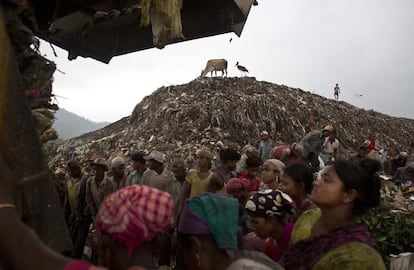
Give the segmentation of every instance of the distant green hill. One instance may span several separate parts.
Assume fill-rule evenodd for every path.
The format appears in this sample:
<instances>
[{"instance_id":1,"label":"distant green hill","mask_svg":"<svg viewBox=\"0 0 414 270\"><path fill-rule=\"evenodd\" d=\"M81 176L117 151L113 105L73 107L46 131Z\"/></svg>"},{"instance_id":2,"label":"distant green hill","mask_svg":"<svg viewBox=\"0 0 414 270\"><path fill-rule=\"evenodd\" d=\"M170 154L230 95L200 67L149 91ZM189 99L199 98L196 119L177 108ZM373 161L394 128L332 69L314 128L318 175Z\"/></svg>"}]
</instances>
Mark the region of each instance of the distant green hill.
<instances>
[{"instance_id":1,"label":"distant green hill","mask_svg":"<svg viewBox=\"0 0 414 270\"><path fill-rule=\"evenodd\" d=\"M65 140L72 138L77 137L85 133L97 130L111 123L108 122L94 122L83 117L79 116L64 109L60 108L55 114L55 121L52 127L57 131L59 135L59 139Z\"/></svg>"}]
</instances>

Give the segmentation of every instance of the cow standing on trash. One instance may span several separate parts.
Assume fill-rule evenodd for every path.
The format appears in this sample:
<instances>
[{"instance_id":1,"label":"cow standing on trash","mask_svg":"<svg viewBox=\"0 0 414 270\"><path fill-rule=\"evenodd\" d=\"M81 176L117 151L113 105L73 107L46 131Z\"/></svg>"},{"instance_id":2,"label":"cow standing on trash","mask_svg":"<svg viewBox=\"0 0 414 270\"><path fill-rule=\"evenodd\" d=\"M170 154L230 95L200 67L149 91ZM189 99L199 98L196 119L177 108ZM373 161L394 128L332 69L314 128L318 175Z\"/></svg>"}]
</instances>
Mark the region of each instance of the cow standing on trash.
<instances>
[{"instance_id":1,"label":"cow standing on trash","mask_svg":"<svg viewBox=\"0 0 414 270\"><path fill-rule=\"evenodd\" d=\"M206 76L206 74L210 72L211 73L210 75L212 76L214 71L215 76L217 76L217 71L221 71L222 73L221 77L226 76L227 78L227 67L228 63L227 60L223 59L210 59L212 60L208 60L208 61L205 68L202 71L200 77L202 78Z\"/></svg>"}]
</instances>

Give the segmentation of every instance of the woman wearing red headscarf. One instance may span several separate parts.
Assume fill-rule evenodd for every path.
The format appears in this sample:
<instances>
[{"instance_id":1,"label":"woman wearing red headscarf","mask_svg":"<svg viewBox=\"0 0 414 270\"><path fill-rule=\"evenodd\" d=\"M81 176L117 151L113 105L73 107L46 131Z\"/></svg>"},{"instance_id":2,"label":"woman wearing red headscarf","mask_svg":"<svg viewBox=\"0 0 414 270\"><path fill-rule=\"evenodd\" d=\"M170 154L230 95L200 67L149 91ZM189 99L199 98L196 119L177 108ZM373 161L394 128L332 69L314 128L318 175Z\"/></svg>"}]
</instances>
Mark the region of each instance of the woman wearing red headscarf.
<instances>
[{"instance_id":1,"label":"woman wearing red headscarf","mask_svg":"<svg viewBox=\"0 0 414 270\"><path fill-rule=\"evenodd\" d=\"M368 137L366 141L365 139L364 145L368 146L367 147L367 157L381 162L381 160L380 156L378 152L378 142L376 139L376 133L374 132L370 132L368 135Z\"/></svg>"},{"instance_id":2,"label":"woman wearing red headscarf","mask_svg":"<svg viewBox=\"0 0 414 270\"><path fill-rule=\"evenodd\" d=\"M167 230L173 224L173 199L168 193L147 186L137 185L132 185L119 190L109 195L103 202L96 219L97 226L101 234L99 244L105 268L94 266L86 262L69 259L55 252L42 243L39 239L19 218L9 194L0 189L0 259L13 269L22 270L35 269L68 270L125 270L137 270L150 269L154 268L153 252L157 243L157 235Z\"/></svg>"}]
</instances>

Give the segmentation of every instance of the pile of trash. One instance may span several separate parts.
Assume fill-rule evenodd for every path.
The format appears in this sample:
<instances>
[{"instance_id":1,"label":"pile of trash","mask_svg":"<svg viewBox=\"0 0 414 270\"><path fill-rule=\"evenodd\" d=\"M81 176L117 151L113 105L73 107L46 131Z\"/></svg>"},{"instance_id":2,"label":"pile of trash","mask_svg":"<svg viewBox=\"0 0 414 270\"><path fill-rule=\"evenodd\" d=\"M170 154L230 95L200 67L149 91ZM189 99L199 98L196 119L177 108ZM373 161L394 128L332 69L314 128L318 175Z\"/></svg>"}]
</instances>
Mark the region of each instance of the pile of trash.
<instances>
[{"instance_id":1,"label":"pile of trash","mask_svg":"<svg viewBox=\"0 0 414 270\"><path fill-rule=\"evenodd\" d=\"M191 160L197 149L206 146L214 150L218 144L239 149L248 144L257 146L260 139L260 131L266 130L277 143L291 143L300 141L304 134L311 129L319 129L329 124L336 128L338 138L341 144L339 155L346 158L354 154L370 132L375 130L381 147L395 147L410 154L414 153L414 142L411 134L414 134L414 120L393 117L370 110L366 111L342 101L337 102L303 90L256 80L249 77L237 78L208 78L198 79L182 85L162 87L143 99L135 108L130 116L124 118L100 130L66 141L53 149L50 159L50 165L56 165L60 160L66 161L75 153L82 161L98 156L109 158L120 154L128 156L135 150L142 149L149 151L156 149L165 153L168 161L180 156ZM393 126L388 125L392 122Z\"/></svg>"},{"instance_id":2,"label":"pile of trash","mask_svg":"<svg viewBox=\"0 0 414 270\"><path fill-rule=\"evenodd\" d=\"M407 192L405 188L401 185L396 184L391 181L391 177L383 176L382 175L381 197L383 206L388 207L391 212L398 213L406 214L410 213L414 213L414 192Z\"/></svg>"}]
</instances>

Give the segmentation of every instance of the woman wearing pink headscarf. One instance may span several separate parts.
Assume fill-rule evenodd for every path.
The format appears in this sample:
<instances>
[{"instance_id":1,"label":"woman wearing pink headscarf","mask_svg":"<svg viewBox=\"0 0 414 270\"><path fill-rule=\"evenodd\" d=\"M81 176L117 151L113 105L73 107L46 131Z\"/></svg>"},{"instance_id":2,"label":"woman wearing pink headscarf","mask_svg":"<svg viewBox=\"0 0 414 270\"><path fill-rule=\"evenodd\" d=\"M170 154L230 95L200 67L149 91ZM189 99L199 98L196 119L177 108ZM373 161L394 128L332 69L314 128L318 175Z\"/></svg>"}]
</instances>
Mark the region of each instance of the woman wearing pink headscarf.
<instances>
[{"instance_id":1,"label":"woman wearing pink headscarf","mask_svg":"<svg viewBox=\"0 0 414 270\"><path fill-rule=\"evenodd\" d=\"M154 268L153 255L157 235L167 230L173 222L173 199L168 193L147 186L133 185L119 190L109 195L103 202L96 219L97 226L101 234L99 244L105 267L112 270L137 270L150 269ZM35 269L68 270L103 270L107 268L96 267L88 263L67 258L55 252L42 243L38 238L19 218L9 194L0 189L0 258L6 262L12 269L23 270L37 268Z\"/></svg>"}]
</instances>

